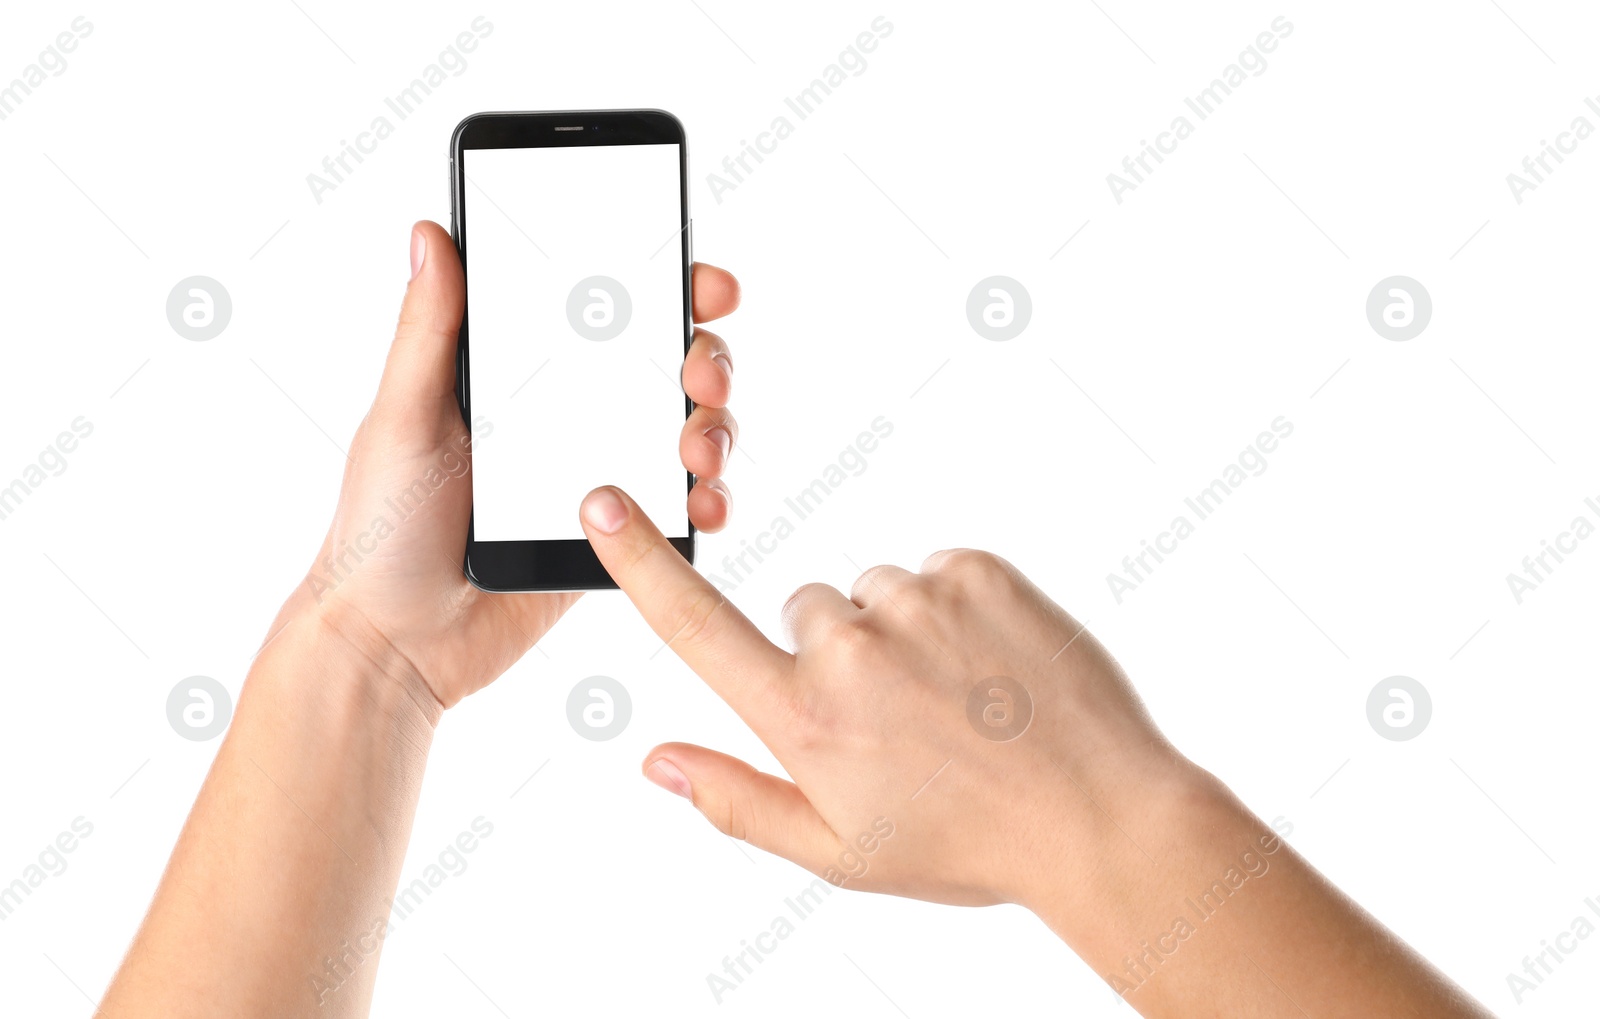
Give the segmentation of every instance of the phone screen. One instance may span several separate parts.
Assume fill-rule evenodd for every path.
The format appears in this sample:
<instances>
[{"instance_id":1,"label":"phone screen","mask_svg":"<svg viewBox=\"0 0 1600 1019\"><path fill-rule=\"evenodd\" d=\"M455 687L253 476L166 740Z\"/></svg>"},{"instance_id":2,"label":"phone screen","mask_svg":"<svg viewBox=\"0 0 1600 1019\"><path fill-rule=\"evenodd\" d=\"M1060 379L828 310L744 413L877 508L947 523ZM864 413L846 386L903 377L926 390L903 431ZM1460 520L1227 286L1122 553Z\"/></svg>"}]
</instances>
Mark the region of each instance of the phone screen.
<instances>
[{"instance_id":1,"label":"phone screen","mask_svg":"<svg viewBox=\"0 0 1600 1019\"><path fill-rule=\"evenodd\" d=\"M467 246L468 385L474 433L472 483L475 542L517 542L583 539L577 511L583 496L598 485L613 484L627 491L669 537L686 535L686 477L677 448L686 410L679 379L686 335L680 144L569 144L547 147L462 148L459 205Z\"/></svg>"}]
</instances>

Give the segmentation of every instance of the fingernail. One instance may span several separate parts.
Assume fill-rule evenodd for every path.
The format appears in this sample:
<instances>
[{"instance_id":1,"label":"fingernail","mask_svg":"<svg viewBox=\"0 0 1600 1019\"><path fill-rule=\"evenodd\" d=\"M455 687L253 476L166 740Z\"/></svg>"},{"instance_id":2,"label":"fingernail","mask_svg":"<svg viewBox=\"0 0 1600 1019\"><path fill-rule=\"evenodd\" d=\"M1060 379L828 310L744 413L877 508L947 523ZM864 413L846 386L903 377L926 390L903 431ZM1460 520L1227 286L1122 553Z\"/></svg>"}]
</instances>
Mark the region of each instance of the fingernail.
<instances>
[{"instance_id":1,"label":"fingernail","mask_svg":"<svg viewBox=\"0 0 1600 1019\"><path fill-rule=\"evenodd\" d=\"M725 460L731 451L732 439L730 432L724 427L718 426L707 430L704 434L709 438L719 447L722 456Z\"/></svg>"},{"instance_id":2,"label":"fingernail","mask_svg":"<svg viewBox=\"0 0 1600 1019\"><path fill-rule=\"evenodd\" d=\"M692 801L692 790L687 778L676 766L664 759L657 759L647 767L645 774L649 780L660 787Z\"/></svg>"},{"instance_id":3,"label":"fingernail","mask_svg":"<svg viewBox=\"0 0 1600 1019\"><path fill-rule=\"evenodd\" d=\"M731 383L733 370L730 358L725 353L719 352L712 355L712 360L719 365L727 378Z\"/></svg>"},{"instance_id":4,"label":"fingernail","mask_svg":"<svg viewBox=\"0 0 1600 1019\"><path fill-rule=\"evenodd\" d=\"M426 250L426 239L423 231L414 229L410 251L411 271L411 279L415 279L423 266Z\"/></svg>"},{"instance_id":5,"label":"fingernail","mask_svg":"<svg viewBox=\"0 0 1600 1019\"><path fill-rule=\"evenodd\" d=\"M612 488L600 488L590 493L583 502L581 510L583 518L595 529L606 534L614 534L626 523L629 510Z\"/></svg>"}]
</instances>

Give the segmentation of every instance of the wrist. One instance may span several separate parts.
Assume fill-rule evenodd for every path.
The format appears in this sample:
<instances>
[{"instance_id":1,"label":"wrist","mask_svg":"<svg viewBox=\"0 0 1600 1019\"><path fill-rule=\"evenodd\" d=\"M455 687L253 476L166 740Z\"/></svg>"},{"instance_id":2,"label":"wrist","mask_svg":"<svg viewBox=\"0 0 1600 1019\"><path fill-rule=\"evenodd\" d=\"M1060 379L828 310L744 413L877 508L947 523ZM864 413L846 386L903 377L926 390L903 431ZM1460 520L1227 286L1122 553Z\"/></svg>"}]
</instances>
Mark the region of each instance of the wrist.
<instances>
[{"instance_id":1,"label":"wrist","mask_svg":"<svg viewBox=\"0 0 1600 1019\"><path fill-rule=\"evenodd\" d=\"M1065 781L1059 795L1066 804L1064 831L1056 840L1062 850L1048 857L1016 901L1033 912L1082 954L1091 932L1124 925L1128 917L1142 914L1168 882L1172 866L1206 844L1232 840L1230 832L1248 814L1226 786L1204 769L1175 754L1135 770L1122 771L1115 786L1088 786L1076 779Z\"/></svg>"},{"instance_id":2,"label":"wrist","mask_svg":"<svg viewBox=\"0 0 1600 1019\"><path fill-rule=\"evenodd\" d=\"M1110 814L1101 818L1088 855L1059 856L1023 902L1121 995L1138 988L1157 969L1173 971L1163 964L1237 889L1294 859L1275 832L1244 805L1219 779L1180 757L1156 780L1150 780L1116 801L1100 801ZM1222 916L1238 918L1247 907L1233 906ZM1192 949L1181 960L1185 969L1198 957ZM1260 901L1253 891L1246 902Z\"/></svg>"},{"instance_id":3,"label":"wrist","mask_svg":"<svg viewBox=\"0 0 1600 1019\"><path fill-rule=\"evenodd\" d=\"M322 604L298 606L274 622L274 635L258 655L252 679L259 673L270 673L272 686L289 697L317 699L333 711L348 707L359 717L409 729L420 726L432 732L444 709L416 665L388 639L359 610L336 598Z\"/></svg>"}]
</instances>

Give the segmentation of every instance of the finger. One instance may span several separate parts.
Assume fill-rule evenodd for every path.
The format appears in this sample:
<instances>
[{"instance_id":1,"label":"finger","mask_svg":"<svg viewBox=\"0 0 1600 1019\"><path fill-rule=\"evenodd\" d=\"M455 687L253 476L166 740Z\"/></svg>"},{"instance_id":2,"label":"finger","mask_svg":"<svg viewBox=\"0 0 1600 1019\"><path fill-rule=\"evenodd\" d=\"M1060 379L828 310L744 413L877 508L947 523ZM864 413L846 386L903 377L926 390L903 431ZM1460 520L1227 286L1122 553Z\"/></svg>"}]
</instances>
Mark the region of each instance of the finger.
<instances>
[{"instance_id":1,"label":"finger","mask_svg":"<svg viewBox=\"0 0 1600 1019\"><path fill-rule=\"evenodd\" d=\"M902 568L892 565L880 565L867 570L855 581L851 591L851 600L863 609L880 600L893 601L895 589L911 580L912 574Z\"/></svg>"},{"instance_id":2,"label":"finger","mask_svg":"<svg viewBox=\"0 0 1600 1019\"><path fill-rule=\"evenodd\" d=\"M794 658L775 646L682 557L627 494L608 485L590 492L582 504L580 518L584 531L602 564L661 639L746 720L764 715L779 691L784 690Z\"/></svg>"},{"instance_id":3,"label":"finger","mask_svg":"<svg viewBox=\"0 0 1600 1019\"><path fill-rule=\"evenodd\" d=\"M819 874L836 859L841 842L795 784L762 772L733 757L690 744L672 743L656 747L647 758L642 771L652 782L690 800L720 832L794 862Z\"/></svg>"},{"instance_id":4,"label":"finger","mask_svg":"<svg viewBox=\"0 0 1600 1019\"><path fill-rule=\"evenodd\" d=\"M731 396L733 368L727 346L721 338L711 332L696 328L692 345L682 367L682 384L686 393L697 405L718 408L727 406Z\"/></svg>"},{"instance_id":5,"label":"finger","mask_svg":"<svg viewBox=\"0 0 1600 1019\"><path fill-rule=\"evenodd\" d=\"M782 619L790 644L797 652L823 638L836 627L859 615L860 610L832 586L821 583L809 583L796 590L785 603L782 610Z\"/></svg>"},{"instance_id":6,"label":"finger","mask_svg":"<svg viewBox=\"0 0 1600 1019\"><path fill-rule=\"evenodd\" d=\"M720 531L725 525L731 512L731 492L721 479L698 479L687 500L689 519L698 530L709 533Z\"/></svg>"},{"instance_id":7,"label":"finger","mask_svg":"<svg viewBox=\"0 0 1600 1019\"><path fill-rule=\"evenodd\" d=\"M736 309L740 302L740 288L736 279L725 270L708 264L695 262L692 269L692 292L693 320L698 323L712 320L728 315Z\"/></svg>"},{"instance_id":8,"label":"finger","mask_svg":"<svg viewBox=\"0 0 1600 1019\"><path fill-rule=\"evenodd\" d=\"M737 438L738 427L733 415L724 409L698 407L688 416L680 435L680 456L686 469L700 477L715 478L722 475Z\"/></svg>"},{"instance_id":9,"label":"finger","mask_svg":"<svg viewBox=\"0 0 1600 1019\"><path fill-rule=\"evenodd\" d=\"M441 419L418 413L419 409L436 407L441 401L455 404L456 354L464 301L464 280L454 242L441 226L425 220L414 225L411 237L412 277L406 291L395 336L385 367L375 407L390 421L412 421L429 424Z\"/></svg>"}]
</instances>

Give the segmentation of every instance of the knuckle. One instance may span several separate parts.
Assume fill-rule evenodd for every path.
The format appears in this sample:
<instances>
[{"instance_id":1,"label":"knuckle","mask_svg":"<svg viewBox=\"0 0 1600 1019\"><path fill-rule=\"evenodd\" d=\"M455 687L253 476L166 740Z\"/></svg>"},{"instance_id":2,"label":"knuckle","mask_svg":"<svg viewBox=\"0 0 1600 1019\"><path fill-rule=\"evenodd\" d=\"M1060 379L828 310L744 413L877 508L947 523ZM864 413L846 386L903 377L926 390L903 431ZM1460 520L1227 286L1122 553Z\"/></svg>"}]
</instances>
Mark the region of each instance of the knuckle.
<instances>
[{"instance_id":1,"label":"knuckle","mask_svg":"<svg viewBox=\"0 0 1600 1019\"><path fill-rule=\"evenodd\" d=\"M800 586L785 601L781 610L782 615L786 617L799 610L806 600L815 595L821 594L829 586L820 582L810 582Z\"/></svg>"},{"instance_id":2,"label":"knuckle","mask_svg":"<svg viewBox=\"0 0 1600 1019\"><path fill-rule=\"evenodd\" d=\"M708 819L724 835L743 841L748 841L748 827L745 820L745 815L738 800L733 797L726 797L714 812L707 812Z\"/></svg>"},{"instance_id":3,"label":"knuckle","mask_svg":"<svg viewBox=\"0 0 1600 1019\"><path fill-rule=\"evenodd\" d=\"M781 817L771 802L756 789L737 789L729 792L713 809L703 812L708 819L722 834L754 846L772 851L785 843Z\"/></svg>"},{"instance_id":4,"label":"knuckle","mask_svg":"<svg viewBox=\"0 0 1600 1019\"><path fill-rule=\"evenodd\" d=\"M405 300L397 320L396 333L397 341L417 339L424 340L441 338L446 331L440 326L435 308L422 301Z\"/></svg>"},{"instance_id":5,"label":"knuckle","mask_svg":"<svg viewBox=\"0 0 1600 1019\"><path fill-rule=\"evenodd\" d=\"M895 571L877 586L866 588L867 592L876 595L864 615L875 618L890 628L903 626L907 619L918 625L925 625L930 621L936 620L949 609L951 600L945 585L928 576Z\"/></svg>"},{"instance_id":6,"label":"knuckle","mask_svg":"<svg viewBox=\"0 0 1600 1019\"><path fill-rule=\"evenodd\" d=\"M796 705L792 712L796 725L814 724L819 729L832 729L840 723L851 705L878 694L877 687L899 672L898 649L902 649L905 637L898 612L893 620L866 612L831 625L822 655L830 680L817 688L827 700Z\"/></svg>"},{"instance_id":7,"label":"knuckle","mask_svg":"<svg viewBox=\"0 0 1600 1019\"><path fill-rule=\"evenodd\" d=\"M994 585L1009 581L1012 575L1012 567L1002 558L986 551L961 548L937 552L924 563L925 572L949 576L964 582Z\"/></svg>"},{"instance_id":8,"label":"knuckle","mask_svg":"<svg viewBox=\"0 0 1600 1019\"><path fill-rule=\"evenodd\" d=\"M893 592L894 606L910 616L920 619L936 615L943 605L945 599L936 585L928 582L926 578L913 578L896 586Z\"/></svg>"},{"instance_id":9,"label":"knuckle","mask_svg":"<svg viewBox=\"0 0 1600 1019\"><path fill-rule=\"evenodd\" d=\"M709 638L716 618L726 602L725 598L713 589L696 589L682 600L674 617L677 625L673 636L667 643L682 646L693 646Z\"/></svg>"},{"instance_id":10,"label":"knuckle","mask_svg":"<svg viewBox=\"0 0 1600 1019\"><path fill-rule=\"evenodd\" d=\"M892 565L880 564L867 569L857 579L852 588L852 597L858 600L862 597L871 593L894 594L898 572Z\"/></svg>"},{"instance_id":11,"label":"knuckle","mask_svg":"<svg viewBox=\"0 0 1600 1019\"><path fill-rule=\"evenodd\" d=\"M619 570L624 576L640 572L642 566L648 558L657 553L657 548L653 543L646 541L639 541L635 543L627 543L622 554ZM631 521L621 533L625 535L630 533Z\"/></svg>"}]
</instances>

